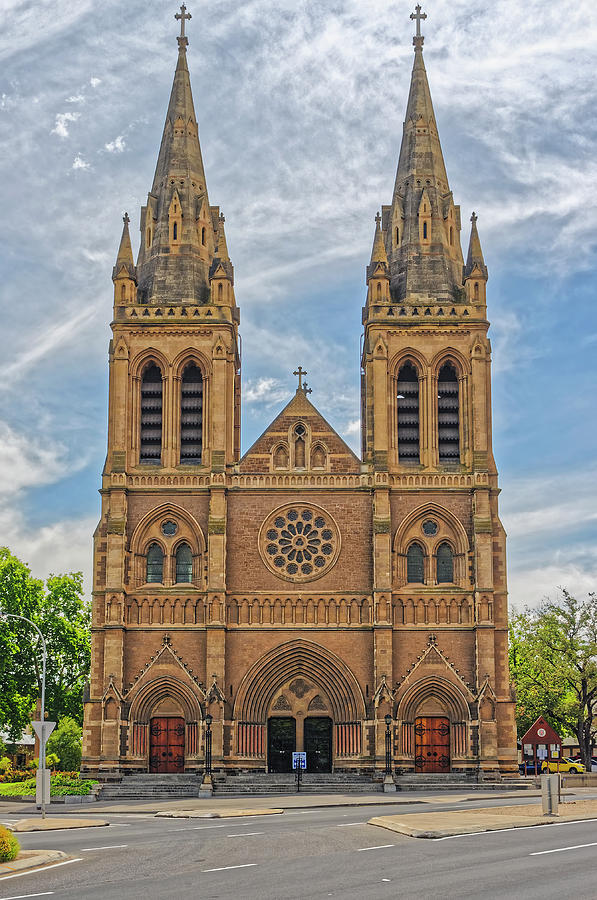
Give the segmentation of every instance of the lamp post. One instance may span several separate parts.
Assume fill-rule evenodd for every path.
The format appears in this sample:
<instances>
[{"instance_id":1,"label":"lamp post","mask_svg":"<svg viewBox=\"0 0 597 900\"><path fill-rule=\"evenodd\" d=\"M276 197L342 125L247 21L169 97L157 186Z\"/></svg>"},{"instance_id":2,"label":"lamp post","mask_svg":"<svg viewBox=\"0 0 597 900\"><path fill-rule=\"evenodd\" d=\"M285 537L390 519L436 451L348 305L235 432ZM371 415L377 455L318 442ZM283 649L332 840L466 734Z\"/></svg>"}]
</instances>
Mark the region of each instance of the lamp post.
<instances>
[{"instance_id":1,"label":"lamp post","mask_svg":"<svg viewBox=\"0 0 597 900\"><path fill-rule=\"evenodd\" d=\"M211 727L213 720L212 715L208 713L205 717L206 730L205 733L205 776L211 776L212 758L212 736Z\"/></svg>"},{"instance_id":2,"label":"lamp post","mask_svg":"<svg viewBox=\"0 0 597 900\"><path fill-rule=\"evenodd\" d=\"M385 718L386 729L385 736L385 776L391 776L392 761L391 748L391 733L390 728L392 720L392 716L386 713Z\"/></svg>"},{"instance_id":3,"label":"lamp post","mask_svg":"<svg viewBox=\"0 0 597 900\"><path fill-rule=\"evenodd\" d=\"M46 671L47 649L45 640L42 633L36 624L29 619L23 616L0 612L0 622L5 621L9 618L19 619L26 622L36 630L40 638L42 646L42 671L41 694L41 720L42 726L39 744L40 744L39 769L42 773L42 785L44 776L45 764L45 689ZM46 819L45 802L45 792L42 788L41 798L41 814L42 818Z\"/></svg>"}]
</instances>

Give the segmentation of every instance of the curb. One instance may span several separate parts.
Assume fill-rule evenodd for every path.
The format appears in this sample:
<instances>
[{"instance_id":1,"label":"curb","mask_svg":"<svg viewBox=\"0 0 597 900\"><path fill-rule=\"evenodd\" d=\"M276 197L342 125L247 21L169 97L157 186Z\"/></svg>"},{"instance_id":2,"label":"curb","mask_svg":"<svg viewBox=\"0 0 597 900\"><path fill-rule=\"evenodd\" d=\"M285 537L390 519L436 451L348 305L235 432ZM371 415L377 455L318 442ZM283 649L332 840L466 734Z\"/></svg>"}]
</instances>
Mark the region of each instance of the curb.
<instances>
[{"instance_id":1,"label":"curb","mask_svg":"<svg viewBox=\"0 0 597 900\"><path fill-rule=\"evenodd\" d=\"M253 816L280 815L284 813L284 809L279 808L263 809L232 809L215 812L211 811L195 810L183 811L185 810L163 811L156 813L156 817L173 818L230 818L248 816Z\"/></svg>"},{"instance_id":2,"label":"curb","mask_svg":"<svg viewBox=\"0 0 597 900\"><path fill-rule=\"evenodd\" d=\"M478 821L469 822L465 825L457 825L457 817L463 815L459 812L455 812L455 825L438 829L423 828L403 822L390 821L396 817L390 816L376 816L369 820L367 824L383 828L393 832L417 839L439 839L461 835L469 835L495 831L500 831L579 821L595 819L592 815L583 816L577 814L573 816L519 816L509 819L505 816L494 816L492 821L479 817Z\"/></svg>"},{"instance_id":3,"label":"curb","mask_svg":"<svg viewBox=\"0 0 597 900\"><path fill-rule=\"evenodd\" d=\"M8 863L4 863L0 864L0 882L4 876L9 876L24 870L43 866L47 864L69 860L71 857L67 854L61 851L55 850L32 850L28 851L21 851L16 859Z\"/></svg>"}]
</instances>

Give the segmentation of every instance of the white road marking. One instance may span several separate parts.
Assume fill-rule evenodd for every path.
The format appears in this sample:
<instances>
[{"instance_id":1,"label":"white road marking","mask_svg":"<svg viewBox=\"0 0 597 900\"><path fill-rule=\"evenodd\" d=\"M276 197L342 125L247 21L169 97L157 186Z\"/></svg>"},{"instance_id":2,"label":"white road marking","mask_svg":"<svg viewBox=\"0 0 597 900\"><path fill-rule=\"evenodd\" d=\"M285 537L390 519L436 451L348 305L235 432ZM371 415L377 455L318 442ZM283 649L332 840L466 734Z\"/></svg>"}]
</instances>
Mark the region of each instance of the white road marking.
<instances>
[{"instance_id":1,"label":"white road marking","mask_svg":"<svg viewBox=\"0 0 597 900\"><path fill-rule=\"evenodd\" d=\"M230 834L226 836L229 838L233 838L243 836L247 836L262 835L265 833L263 832L254 832L252 833L248 833Z\"/></svg>"},{"instance_id":2,"label":"white road marking","mask_svg":"<svg viewBox=\"0 0 597 900\"><path fill-rule=\"evenodd\" d=\"M587 843L589 844L576 845L562 848L558 848L549 850L539 851L533 852L529 854L530 856L543 855L558 852L563 852L571 850L580 849L590 847L597 846L597 842Z\"/></svg>"},{"instance_id":3,"label":"white road marking","mask_svg":"<svg viewBox=\"0 0 597 900\"><path fill-rule=\"evenodd\" d=\"M258 866L253 863L251 864L246 864L230 866L214 868L205 870L202 869L203 873L210 872L215 872L233 869L237 869L241 868Z\"/></svg>"},{"instance_id":4,"label":"white road marking","mask_svg":"<svg viewBox=\"0 0 597 900\"><path fill-rule=\"evenodd\" d=\"M285 813L285 816L304 815L310 814L314 811L310 809L311 810L307 810L298 812L289 812Z\"/></svg>"},{"instance_id":5,"label":"white road marking","mask_svg":"<svg viewBox=\"0 0 597 900\"><path fill-rule=\"evenodd\" d=\"M336 827L350 827L365 824L367 824L367 822L360 822L356 823L347 823L337 824Z\"/></svg>"},{"instance_id":6,"label":"white road marking","mask_svg":"<svg viewBox=\"0 0 597 900\"><path fill-rule=\"evenodd\" d=\"M5 875L0 877L0 883L16 877L22 877L31 874L39 874L40 872L44 872L55 867L61 866L80 861L82 861L82 858L75 858L55 863L50 865L29 869L23 872L10 875Z\"/></svg>"},{"instance_id":7,"label":"white road marking","mask_svg":"<svg viewBox=\"0 0 597 900\"><path fill-rule=\"evenodd\" d=\"M80 852L87 852L105 850L118 849L125 848L129 845L109 845L111 846L106 846L90 848L81 848Z\"/></svg>"},{"instance_id":8,"label":"white road marking","mask_svg":"<svg viewBox=\"0 0 597 900\"><path fill-rule=\"evenodd\" d=\"M387 844L389 845L380 845L371 847L361 848L358 849L357 852L362 852L370 850L384 849L393 847L396 845L392 844Z\"/></svg>"},{"instance_id":9,"label":"white road marking","mask_svg":"<svg viewBox=\"0 0 597 900\"><path fill-rule=\"evenodd\" d=\"M27 895L20 895L14 896L10 898L3 898L3 900L24 900L24 898L31 898L51 895L56 892L45 892Z\"/></svg>"},{"instance_id":10,"label":"white road marking","mask_svg":"<svg viewBox=\"0 0 597 900\"><path fill-rule=\"evenodd\" d=\"M590 822L597 822L597 819L586 819L582 820L576 820L567 822L553 823L547 823L539 825L514 827L503 829L498 829L491 831L472 832L463 834L451 835L433 839L437 842L451 839L462 838L481 835L497 834L506 832L527 830L541 828L563 827L569 825L584 824Z\"/></svg>"}]
</instances>

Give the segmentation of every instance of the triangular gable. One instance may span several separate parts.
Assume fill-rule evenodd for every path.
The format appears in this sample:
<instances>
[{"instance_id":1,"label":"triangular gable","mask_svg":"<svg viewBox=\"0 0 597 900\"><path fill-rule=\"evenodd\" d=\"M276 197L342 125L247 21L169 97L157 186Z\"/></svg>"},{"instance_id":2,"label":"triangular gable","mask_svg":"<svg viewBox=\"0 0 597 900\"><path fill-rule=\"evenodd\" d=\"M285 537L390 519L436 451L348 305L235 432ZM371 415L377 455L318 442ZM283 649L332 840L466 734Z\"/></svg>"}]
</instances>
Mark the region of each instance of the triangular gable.
<instances>
[{"instance_id":1,"label":"triangular gable","mask_svg":"<svg viewBox=\"0 0 597 900\"><path fill-rule=\"evenodd\" d=\"M421 676L420 667L428 665L435 665L447 669L452 679L460 685L469 701L474 699L473 691L459 671L436 644L436 639L435 635L429 635L428 640L428 645L425 649L407 671L402 680L396 684L400 691L407 685Z\"/></svg>"},{"instance_id":2,"label":"triangular gable","mask_svg":"<svg viewBox=\"0 0 597 900\"><path fill-rule=\"evenodd\" d=\"M132 692L137 690L141 682L146 680L145 677L149 671L160 664L166 663L170 666L174 662L185 674L199 691L201 697L205 700L205 692L202 683L193 675L192 670L187 665L179 654L173 648L171 642L170 635L166 634L162 638L163 643L159 650L154 654L135 678L130 685L124 696L128 697Z\"/></svg>"},{"instance_id":3,"label":"triangular gable","mask_svg":"<svg viewBox=\"0 0 597 900\"><path fill-rule=\"evenodd\" d=\"M310 401L302 389L298 389L294 396L240 460L240 472L269 472L272 449L281 442L288 441L290 431L296 423L303 422L310 430L312 447L319 442L325 447L330 460L330 471L340 474L353 473L360 473L360 460Z\"/></svg>"}]
</instances>

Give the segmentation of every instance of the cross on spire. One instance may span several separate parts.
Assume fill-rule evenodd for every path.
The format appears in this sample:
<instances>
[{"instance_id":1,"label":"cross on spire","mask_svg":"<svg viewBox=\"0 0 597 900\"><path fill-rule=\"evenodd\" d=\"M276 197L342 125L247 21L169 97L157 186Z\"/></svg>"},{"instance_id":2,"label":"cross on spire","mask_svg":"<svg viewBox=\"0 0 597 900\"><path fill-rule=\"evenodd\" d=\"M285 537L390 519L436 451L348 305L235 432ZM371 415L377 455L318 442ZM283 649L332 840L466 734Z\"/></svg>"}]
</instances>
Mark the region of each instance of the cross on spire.
<instances>
[{"instance_id":1,"label":"cross on spire","mask_svg":"<svg viewBox=\"0 0 597 900\"><path fill-rule=\"evenodd\" d=\"M124 215L123 217L123 221L126 226L128 226L130 222L130 218L127 211Z\"/></svg>"},{"instance_id":2,"label":"cross on spire","mask_svg":"<svg viewBox=\"0 0 597 900\"><path fill-rule=\"evenodd\" d=\"M415 12L410 15L410 19L416 21L416 34L413 38L413 44L417 47L422 47L425 38L421 34L421 22L427 18L427 13L421 13L421 5L417 4L415 8Z\"/></svg>"},{"instance_id":3,"label":"cross on spire","mask_svg":"<svg viewBox=\"0 0 597 900\"><path fill-rule=\"evenodd\" d=\"M191 14L187 14L186 9L186 5L183 3L180 8L180 13L175 14L175 19L181 22L181 34L177 39L180 46L184 46L188 45L188 39L185 33L185 22L193 17Z\"/></svg>"},{"instance_id":4,"label":"cross on spire","mask_svg":"<svg viewBox=\"0 0 597 900\"><path fill-rule=\"evenodd\" d=\"M303 391L305 395L305 396L312 393L312 389L309 388L307 382L305 382L307 381L303 382Z\"/></svg>"},{"instance_id":5,"label":"cross on spire","mask_svg":"<svg viewBox=\"0 0 597 900\"><path fill-rule=\"evenodd\" d=\"M302 378L309 373L301 368L303 367L299 365L298 369L292 374L299 377L299 382L298 389L303 391L303 383Z\"/></svg>"},{"instance_id":6,"label":"cross on spire","mask_svg":"<svg viewBox=\"0 0 597 900\"><path fill-rule=\"evenodd\" d=\"M473 212L470 220L473 225L475 225L477 221L478 217L474 211Z\"/></svg>"}]
</instances>

